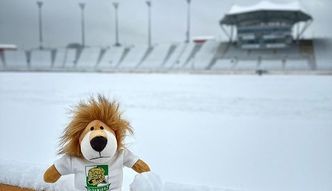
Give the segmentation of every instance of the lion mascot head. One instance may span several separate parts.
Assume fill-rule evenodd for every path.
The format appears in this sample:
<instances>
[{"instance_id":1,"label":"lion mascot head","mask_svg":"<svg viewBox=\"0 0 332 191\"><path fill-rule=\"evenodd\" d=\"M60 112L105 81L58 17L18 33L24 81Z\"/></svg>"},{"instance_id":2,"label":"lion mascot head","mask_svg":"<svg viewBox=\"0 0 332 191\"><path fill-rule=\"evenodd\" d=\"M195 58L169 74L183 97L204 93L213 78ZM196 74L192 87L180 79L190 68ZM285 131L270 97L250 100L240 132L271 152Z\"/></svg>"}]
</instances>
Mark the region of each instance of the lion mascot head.
<instances>
[{"instance_id":1,"label":"lion mascot head","mask_svg":"<svg viewBox=\"0 0 332 191\"><path fill-rule=\"evenodd\" d=\"M57 154L64 154L84 158L89 161L96 163L104 163L110 160L115 154L117 150L124 147L124 138L128 133L132 134L133 130L130 126L129 122L123 119L119 110L119 104L114 101L112 102L108 100L103 96L100 95L96 98L91 97L88 101L82 101L72 109L72 119L64 131L60 139L60 148Z\"/></svg>"}]
</instances>

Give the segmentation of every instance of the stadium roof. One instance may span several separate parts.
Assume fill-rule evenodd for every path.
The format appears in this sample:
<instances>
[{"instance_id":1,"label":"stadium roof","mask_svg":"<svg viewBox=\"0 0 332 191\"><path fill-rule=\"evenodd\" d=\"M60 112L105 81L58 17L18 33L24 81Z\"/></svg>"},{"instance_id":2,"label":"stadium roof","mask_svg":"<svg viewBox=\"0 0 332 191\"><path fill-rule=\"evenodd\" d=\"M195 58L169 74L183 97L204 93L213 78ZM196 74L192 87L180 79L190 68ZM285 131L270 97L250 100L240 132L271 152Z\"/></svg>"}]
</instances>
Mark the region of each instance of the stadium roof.
<instances>
[{"instance_id":1,"label":"stadium roof","mask_svg":"<svg viewBox=\"0 0 332 191\"><path fill-rule=\"evenodd\" d=\"M0 44L0 50L16 50L17 48L17 46L13 44Z\"/></svg>"},{"instance_id":2,"label":"stadium roof","mask_svg":"<svg viewBox=\"0 0 332 191\"><path fill-rule=\"evenodd\" d=\"M276 20L280 19L283 20L287 20L292 23L303 21L307 21L312 19L311 15L304 9L298 1L293 2L289 3L280 4L267 1L262 1L257 4L249 6L245 6L233 5L229 12L225 16L219 23L229 25L236 25L243 22L250 20Z\"/></svg>"}]
</instances>

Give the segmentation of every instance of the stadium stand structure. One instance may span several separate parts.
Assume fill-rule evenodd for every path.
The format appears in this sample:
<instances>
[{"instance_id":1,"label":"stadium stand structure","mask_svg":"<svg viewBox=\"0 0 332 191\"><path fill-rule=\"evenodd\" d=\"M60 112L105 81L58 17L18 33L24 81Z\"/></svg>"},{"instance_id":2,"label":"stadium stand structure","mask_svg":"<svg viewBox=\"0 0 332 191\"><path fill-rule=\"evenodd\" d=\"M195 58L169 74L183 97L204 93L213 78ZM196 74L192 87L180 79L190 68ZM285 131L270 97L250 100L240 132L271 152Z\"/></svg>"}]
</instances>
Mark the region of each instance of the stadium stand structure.
<instances>
[{"instance_id":1,"label":"stadium stand structure","mask_svg":"<svg viewBox=\"0 0 332 191\"><path fill-rule=\"evenodd\" d=\"M219 22L221 29L229 39L222 41L218 41L213 38L203 39L195 39L191 42L156 44L150 47L146 45L117 46L104 48L96 47L84 47L74 44L65 48L47 49L40 50L38 49L26 50L14 48L0 49L0 71L40 70L55 71L78 71L125 72L146 71L151 72L155 71L168 72L180 71L229 72L280 72L325 72L332 73L332 39L304 39L302 36L313 20L312 16L297 2L293 3L279 4L263 1L255 5L245 7L234 5Z\"/></svg>"},{"instance_id":2,"label":"stadium stand structure","mask_svg":"<svg viewBox=\"0 0 332 191\"><path fill-rule=\"evenodd\" d=\"M331 55L332 49L332 39L318 39L314 40L314 48L315 58L318 70L332 70L332 53Z\"/></svg>"},{"instance_id":3,"label":"stadium stand structure","mask_svg":"<svg viewBox=\"0 0 332 191\"><path fill-rule=\"evenodd\" d=\"M6 68L5 67L4 55L4 51L0 50L0 69Z\"/></svg>"},{"instance_id":4,"label":"stadium stand structure","mask_svg":"<svg viewBox=\"0 0 332 191\"><path fill-rule=\"evenodd\" d=\"M66 51L64 61L64 68L67 69L72 69L76 66L78 58L79 52L79 50L77 49L70 48L66 49Z\"/></svg>"},{"instance_id":5,"label":"stadium stand structure","mask_svg":"<svg viewBox=\"0 0 332 191\"><path fill-rule=\"evenodd\" d=\"M177 48L177 44L171 44L168 50L165 58L162 63L162 67L165 68L166 68L167 64L171 58Z\"/></svg>"},{"instance_id":6,"label":"stadium stand structure","mask_svg":"<svg viewBox=\"0 0 332 191\"><path fill-rule=\"evenodd\" d=\"M213 40L200 44L192 43L164 44L155 46L153 50L144 58L149 48L143 45L132 47L113 47L104 49L96 48L89 48L78 50L71 48L60 48L53 50L11 50L1 51L0 56L0 70L4 71L8 70L13 71L32 70L59 71L103 71L107 72L114 71L166 71L215 71L253 71L257 70L272 71L332 71L332 56L330 52L332 49L332 40L326 39L316 39L312 40L300 40L291 44L287 48L279 49L243 49L239 48L236 42L222 42Z\"/></svg>"},{"instance_id":7,"label":"stadium stand structure","mask_svg":"<svg viewBox=\"0 0 332 191\"><path fill-rule=\"evenodd\" d=\"M65 48L59 48L55 50L55 58L53 68L56 69L63 69L65 67L65 63L67 51Z\"/></svg>"},{"instance_id":8,"label":"stadium stand structure","mask_svg":"<svg viewBox=\"0 0 332 191\"><path fill-rule=\"evenodd\" d=\"M139 63L143 58L146 53L146 52L148 49L149 48L145 45L139 45L141 46L128 47L130 50L127 54L123 59L123 60L120 64L118 68L121 70L126 70L124 69L131 70L132 70L136 68Z\"/></svg>"},{"instance_id":9,"label":"stadium stand structure","mask_svg":"<svg viewBox=\"0 0 332 191\"><path fill-rule=\"evenodd\" d=\"M29 68L29 66L27 52L28 51L19 49L17 50L8 50L4 51L3 55L4 57L5 66L4 70L14 70L21 71L28 70Z\"/></svg>"},{"instance_id":10,"label":"stadium stand structure","mask_svg":"<svg viewBox=\"0 0 332 191\"><path fill-rule=\"evenodd\" d=\"M173 69L182 68L187 64L190 62L192 57L189 56L193 56L192 53L193 52L195 47L195 43L191 42L189 43L184 43L180 46L178 47L178 51L176 52L175 59L170 67Z\"/></svg>"},{"instance_id":11,"label":"stadium stand structure","mask_svg":"<svg viewBox=\"0 0 332 191\"><path fill-rule=\"evenodd\" d=\"M88 47L90 48L83 48L83 49L79 51L76 67L82 70L92 70L97 67L97 63L100 58L101 52L101 48L92 48Z\"/></svg>"},{"instance_id":12,"label":"stadium stand structure","mask_svg":"<svg viewBox=\"0 0 332 191\"><path fill-rule=\"evenodd\" d=\"M217 53L218 49L219 43L214 40L209 40L211 41L206 41L205 43L201 45L197 51L193 56L192 60L193 60L192 68L194 69L198 69L203 70L201 69L206 69L208 65L212 60L215 54Z\"/></svg>"},{"instance_id":13,"label":"stadium stand structure","mask_svg":"<svg viewBox=\"0 0 332 191\"><path fill-rule=\"evenodd\" d=\"M102 54L99 64L98 62L98 66L99 70L107 70L107 71L116 69L119 65L120 60L126 48L124 47L109 47L103 51L103 56Z\"/></svg>"},{"instance_id":14,"label":"stadium stand structure","mask_svg":"<svg viewBox=\"0 0 332 191\"><path fill-rule=\"evenodd\" d=\"M186 44L182 43L177 43L172 45L172 50L170 49L167 56L167 60L163 63L163 68L168 70L172 68L173 67L175 63L179 63L177 61L179 57L183 52L185 48Z\"/></svg>"},{"instance_id":15,"label":"stadium stand structure","mask_svg":"<svg viewBox=\"0 0 332 191\"><path fill-rule=\"evenodd\" d=\"M30 51L30 63L31 69L36 70L47 70L48 68L52 68L54 63L54 51L50 50L52 49L48 49L42 50L36 49Z\"/></svg>"},{"instance_id":16,"label":"stadium stand structure","mask_svg":"<svg viewBox=\"0 0 332 191\"><path fill-rule=\"evenodd\" d=\"M313 20L310 14L303 8L299 2L294 2L282 4L273 3L269 1L262 1L258 3L250 6L240 6L236 5L232 6L229 12L224 16L220 22L221 27L230 40L231 41L234 35L234 31L236 30L236 39L238 46L244 49L273 49L284 48L291 44L294 38L293 31L295 25L299 30L296 31L295 40L300 39L304 32L309 27ZM231 30L228 33L224 26L230 27ZM304 23L303 27L300 23Z\"/></svg>"},{"instance_id":17,"label":"stadium stand structure","mask_svg":"<svg viewBox=\"0 0 332 191\"><path fill-rule=\"evenodd\" d=\"M167 62L167 56L171 46L173 46L169 44L159 44L154 46L154 50L151 53L144 61L141 65L140 68L147 69L162 69L163 67L162 68L163 63Z\"/></svg>"}]
</instances>

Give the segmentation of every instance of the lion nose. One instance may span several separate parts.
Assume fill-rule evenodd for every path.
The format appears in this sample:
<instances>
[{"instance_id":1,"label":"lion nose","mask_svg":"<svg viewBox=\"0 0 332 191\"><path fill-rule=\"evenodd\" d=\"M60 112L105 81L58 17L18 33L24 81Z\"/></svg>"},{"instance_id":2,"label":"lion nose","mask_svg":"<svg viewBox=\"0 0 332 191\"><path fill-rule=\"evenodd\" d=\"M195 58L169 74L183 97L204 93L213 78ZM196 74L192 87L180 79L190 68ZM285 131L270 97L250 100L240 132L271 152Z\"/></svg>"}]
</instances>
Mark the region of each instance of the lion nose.
<instances>
[{"instance_id":1,"label":"lion nose","mask_svg":"<svg viewBox=\"0 0 332 191\"><path fill-rule=\"evenodd\" d=\"M100 152L105 148L107 143L107 139L105 137L101 136L96 136L98 137L94 137L90 142L90 144L95 151Z\"/></svg>"}]
</instances>

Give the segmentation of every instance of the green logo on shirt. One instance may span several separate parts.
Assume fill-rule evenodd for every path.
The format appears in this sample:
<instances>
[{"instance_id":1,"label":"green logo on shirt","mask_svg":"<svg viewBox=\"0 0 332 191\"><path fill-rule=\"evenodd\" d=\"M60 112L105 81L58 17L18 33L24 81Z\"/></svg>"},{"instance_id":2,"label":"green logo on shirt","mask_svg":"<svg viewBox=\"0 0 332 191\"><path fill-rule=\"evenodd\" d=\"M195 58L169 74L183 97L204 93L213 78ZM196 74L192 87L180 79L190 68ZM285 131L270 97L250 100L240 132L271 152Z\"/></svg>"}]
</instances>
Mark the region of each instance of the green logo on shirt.
<instances>
[{"instance_id":1,"label":"green logo on shirt","mask_svg":"<svg viewBox=\"0 0 332 191\"><path fill-rule=\"evenodd\" d=\"M108 165L96 165L92 166L86 166L85 172L86 176L86 187L88 191L108 191L110 186L110 185L108 182L108 176L109 174L108 169Z\"/></svg>"}]
</instances>

